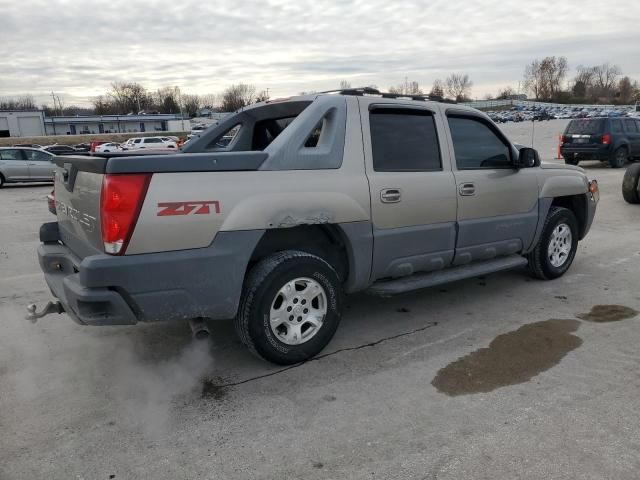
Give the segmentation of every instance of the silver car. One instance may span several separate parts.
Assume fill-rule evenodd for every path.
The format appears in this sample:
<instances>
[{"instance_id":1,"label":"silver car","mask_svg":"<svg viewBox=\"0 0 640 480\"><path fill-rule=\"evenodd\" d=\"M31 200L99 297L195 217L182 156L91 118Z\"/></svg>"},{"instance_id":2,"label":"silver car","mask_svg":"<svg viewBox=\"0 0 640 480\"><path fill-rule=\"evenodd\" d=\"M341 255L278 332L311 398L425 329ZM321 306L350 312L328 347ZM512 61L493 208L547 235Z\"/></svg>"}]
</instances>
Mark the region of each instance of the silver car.
<instances>
[{"instance_id":1,"label":"silver car","mask_svg":"<svg viewBox=\"0 0 640 480\"><path fill-rule=\"evenodd\" d=\"M23 147L0 147L0 189L5 183L22 182L52 182L54 165L53 162L55 155L42 149Z\"/></svg>"}]
</instances>

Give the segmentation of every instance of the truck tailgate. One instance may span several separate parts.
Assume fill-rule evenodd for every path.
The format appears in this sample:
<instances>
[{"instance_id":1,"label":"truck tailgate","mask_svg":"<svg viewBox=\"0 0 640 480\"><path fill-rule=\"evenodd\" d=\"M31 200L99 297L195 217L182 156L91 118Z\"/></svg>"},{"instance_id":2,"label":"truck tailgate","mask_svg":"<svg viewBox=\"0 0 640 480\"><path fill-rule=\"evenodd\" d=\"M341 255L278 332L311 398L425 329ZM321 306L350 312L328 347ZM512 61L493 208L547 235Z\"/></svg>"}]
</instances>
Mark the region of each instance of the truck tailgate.
<instances>
[{"instance_id":1,"label":"truck tailgate","mask_svg":"<svg viewBox=\"0 0 640 480\"><path fill-rule=\"evenodd\" d=\"M100 221L100 199L105 159L86 157L57 157L55 161L56 165L54 171L56 212L61 240L75 255L81 259L89 255L103 252Z\"/></svg>"}]
</instances>

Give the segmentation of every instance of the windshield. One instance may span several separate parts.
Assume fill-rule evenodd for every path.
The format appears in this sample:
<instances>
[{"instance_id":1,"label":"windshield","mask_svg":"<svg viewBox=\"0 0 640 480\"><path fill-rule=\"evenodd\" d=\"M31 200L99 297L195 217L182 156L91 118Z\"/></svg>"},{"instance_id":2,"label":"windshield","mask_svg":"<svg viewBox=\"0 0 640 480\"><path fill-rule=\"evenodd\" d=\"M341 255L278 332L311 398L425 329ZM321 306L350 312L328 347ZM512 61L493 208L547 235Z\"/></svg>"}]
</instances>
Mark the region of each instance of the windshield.
<instances>
[{"instance_id":1,"label":"windshield","mask_svg":"<svg viewBox=\"0 0 640 480\"><path fill-rule=\"evenodd\" d=\"M598 134L602 132L604 123L604 119L589 119L587 120L572 120L567 127L566 134Z\"/></svg>"}]
</instances>

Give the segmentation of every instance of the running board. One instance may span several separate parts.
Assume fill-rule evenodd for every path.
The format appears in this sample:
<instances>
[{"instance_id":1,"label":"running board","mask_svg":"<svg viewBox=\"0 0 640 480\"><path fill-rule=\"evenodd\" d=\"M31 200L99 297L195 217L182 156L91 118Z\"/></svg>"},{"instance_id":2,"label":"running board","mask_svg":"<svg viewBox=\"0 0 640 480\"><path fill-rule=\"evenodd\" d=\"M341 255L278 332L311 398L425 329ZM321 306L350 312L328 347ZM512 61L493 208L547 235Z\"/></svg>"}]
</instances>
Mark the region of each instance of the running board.
<instances>
[{"instance_id":1,"label":"running board","mask_svg":"<svg viewBox=\"0 0 640 480\"><path fill-rule=\"evenodd\" d=\"M399 294L411 291L430 287L460 280L524 266L528 263L526 259L518 254L509 256L492 259L487 261L474 263L426 273L419 273L409 276L395 279L376 282L366 290L367 293L386 296Z\"/></svg>"}]
</instances>

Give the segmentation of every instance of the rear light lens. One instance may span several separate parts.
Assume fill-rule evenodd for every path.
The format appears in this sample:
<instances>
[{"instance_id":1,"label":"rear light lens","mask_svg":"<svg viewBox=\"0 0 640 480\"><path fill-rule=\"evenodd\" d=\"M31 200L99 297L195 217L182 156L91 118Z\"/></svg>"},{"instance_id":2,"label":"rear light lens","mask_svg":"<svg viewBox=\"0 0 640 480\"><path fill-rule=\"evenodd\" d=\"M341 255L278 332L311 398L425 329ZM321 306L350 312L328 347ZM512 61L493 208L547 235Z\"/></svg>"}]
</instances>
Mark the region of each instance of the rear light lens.
<instances>
[{"instance_id":1,"label":"rear light lens","mask_svg":"<svg viewBox=\"0 0 640 480\"><path fill-rule=\"evenodd\" d=\"M108 174L104 177L102 185L100 209L101 217L101 230L105 253L116 255L121 255L125 253L127 245L131 237L141 209L152 174Z\"/></svg>"},{"instance_id":2,"label":"rear light lens","mask_svg":"<svg viewBox=\"0 0 640 480\"><path fill-rule=\"evenodd\" d=\"M601 140L603 145L609 145L611 142L611 137L609 134L605 134L603 135Z\"/></svg>"}]
</instances>

